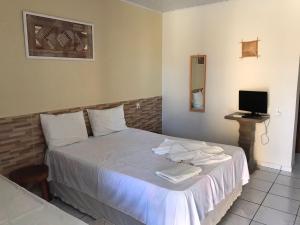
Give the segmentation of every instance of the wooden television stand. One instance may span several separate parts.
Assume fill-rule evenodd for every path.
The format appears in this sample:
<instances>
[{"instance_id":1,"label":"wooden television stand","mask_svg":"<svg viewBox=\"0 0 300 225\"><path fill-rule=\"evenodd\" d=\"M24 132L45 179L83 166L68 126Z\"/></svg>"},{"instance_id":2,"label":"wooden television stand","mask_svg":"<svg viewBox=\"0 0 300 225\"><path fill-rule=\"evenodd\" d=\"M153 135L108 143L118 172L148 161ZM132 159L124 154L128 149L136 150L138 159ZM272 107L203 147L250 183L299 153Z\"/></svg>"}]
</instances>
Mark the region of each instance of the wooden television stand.
<instances>
[{"instance_id":1,"label":"wooden television stand","mask_svg":"<svg viewBox=\"0 0 300 225\"><path fill-rule=\"evenodd\" d=\"M244 113L237 112L225 116L225 119L238 121L240 126L239 129L239 139L238 143L241 148L243 148L244 151L246 155L248 163L249 172L252 173L256 170L256 162L254 158L254 151L255 137L256 123L261 123L269 119L271 117L268 115L264 115L260 117L250 117L246 118L242 117Z\"/></svg>"}]
</instances>

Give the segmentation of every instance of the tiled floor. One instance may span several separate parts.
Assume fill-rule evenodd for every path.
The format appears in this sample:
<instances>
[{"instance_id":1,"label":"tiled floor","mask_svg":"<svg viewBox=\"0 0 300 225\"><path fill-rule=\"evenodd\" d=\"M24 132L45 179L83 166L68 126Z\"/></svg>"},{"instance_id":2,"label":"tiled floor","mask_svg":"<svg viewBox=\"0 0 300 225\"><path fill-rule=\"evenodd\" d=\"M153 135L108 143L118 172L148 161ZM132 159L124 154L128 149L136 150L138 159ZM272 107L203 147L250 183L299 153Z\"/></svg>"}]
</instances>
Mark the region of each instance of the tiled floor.
<instances>
[{"instance_id":1,"label":"tiled floor","mask_svg":"<svg viewBox=\"0 0 300 225\"><path fill-rule=\"evenodd\" d=\"M218 225L295 225L300 225L300 213L299 209L300 205L300 159L299 156L296 160L296 165L295 165L292 173L268 168L261 168L251 175L250 181L243 189L242 195L238 199L231 208L227 214Z\"/></svg>"},{"instance_id":2,"label":"tiled floor","mask_svg":"<svg viewBox=\"0 0 300 225\"><path fill-rule=\"evenodd\" d=\"M87 215L68 205L56 198L55 198L50 202L53 204L64 211L87 223L87 224L94 225L112 225L111 223L103 219L96 220L88 215Z\"/></svg>"},{"instance_id":3,"label":"tiled floor","mask_svg":"<svg viewBox=\"0 0 300 225\"><path fill-rule=\"evenodd\" d=\"M218 225L300 225L300 213L299 209L300 205L300 157L299 157L293 170L291 173L267 168L261 168L251 175L250 181L244 188L242 194L234 204L223 219ZM96 220L63 203L59 199L54 199L52 203L68 213L69 213L91 225L112 225L111 223L102 219L96 221Z\"/></svg>"}]
</instances>

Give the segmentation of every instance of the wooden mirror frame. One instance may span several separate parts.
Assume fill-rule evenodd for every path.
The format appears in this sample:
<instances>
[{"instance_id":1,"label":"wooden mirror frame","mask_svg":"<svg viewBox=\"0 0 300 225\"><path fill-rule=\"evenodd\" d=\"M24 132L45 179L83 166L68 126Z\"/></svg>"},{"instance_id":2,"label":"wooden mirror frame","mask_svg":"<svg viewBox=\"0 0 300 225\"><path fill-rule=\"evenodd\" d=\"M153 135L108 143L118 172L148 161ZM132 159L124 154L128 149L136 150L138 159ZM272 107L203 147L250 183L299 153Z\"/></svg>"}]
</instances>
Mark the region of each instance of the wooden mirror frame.
<instances>
[{"instance_id":1,"label":"wooden mirror frame","mask_svg":"<svg viewBox=\"0 0 300 225\"><path fill-rule=\"evenodd\" d=\"M206 94L206 70L207 64L206 66L207 60L207 56L205 55L192 55L190 58L190 81L189 94L190 98L189 103L189 107L191 112L205 112ZM193 100L192 91L192 59L195 57L203 57L204 59L204 86L202 94L203 94L203 109L196 109L192 107Z\"/></svg>"}]
</instances>

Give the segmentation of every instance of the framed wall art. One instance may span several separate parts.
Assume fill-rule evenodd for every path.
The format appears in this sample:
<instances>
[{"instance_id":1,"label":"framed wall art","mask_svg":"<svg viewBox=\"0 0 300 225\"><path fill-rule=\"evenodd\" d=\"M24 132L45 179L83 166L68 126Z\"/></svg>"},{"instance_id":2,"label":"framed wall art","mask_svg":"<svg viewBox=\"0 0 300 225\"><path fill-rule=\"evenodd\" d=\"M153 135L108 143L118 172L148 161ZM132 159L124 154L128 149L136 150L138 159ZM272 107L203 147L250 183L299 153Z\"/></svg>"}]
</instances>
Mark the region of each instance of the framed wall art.
<instances>
[{"instance_id":1,"label":"framed wall art","mask_svg":"<svg viewBox=\"0 0 300 225\"><path fill-rule=\"evenodd\" d=\"M59 59L94 60L94 25L86 23L55 17L39 14L24 11L23 14L24 30L26 54L27 58L38 59Z\"/></svg>"},{"instance_id":2,"label":"framed wall art","mask_svg":"<svg viewBox=\"0 0 300 225\"><path fill-rule=\"evenodd\" d=\"M257 39L258 40L250 41L243 41L241 42L242 46L242 54L241 58L250 57L259 57L258 52L258 46L259 40Z\"/></svg>"}]
</instances>

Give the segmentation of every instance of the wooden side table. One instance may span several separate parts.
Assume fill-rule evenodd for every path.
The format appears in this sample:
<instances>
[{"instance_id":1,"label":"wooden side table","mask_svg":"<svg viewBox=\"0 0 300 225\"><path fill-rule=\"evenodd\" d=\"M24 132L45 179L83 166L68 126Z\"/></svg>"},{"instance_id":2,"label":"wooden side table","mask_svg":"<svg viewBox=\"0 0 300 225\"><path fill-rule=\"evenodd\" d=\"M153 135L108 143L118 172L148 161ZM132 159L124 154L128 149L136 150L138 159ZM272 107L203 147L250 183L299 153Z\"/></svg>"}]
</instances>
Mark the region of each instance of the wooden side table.
<instances>
[{"instance_id":1,"label":"wooden side table","mask_svg":"<svg viewBox=\"0 0 300 225\"><path fill-rule=\"evenodd\" d=\"M246 155L248 163L249 172L252 173L256 170L256 162L254 158L254 151L255 137L256 123L261 123L269 119L269 115L261 116L263 117L251 118L246 118L240 117L244 115L243 113L236 112L225 116L225 119L238 121L240 126L239 131L239 139L238 143L241 148L243 148L244 151Z\"/></svg>"},{"instance_id":2,"label":"wooden side table","mask_svg":"<svg viewBox=\"0 0 300 225\"><path fill-rule=\"evenodd\" d=\"M10 174L10 179L21 186L25 187L29 185L39 185L41 189L42 193L42 197L47 201L49 201L50 200L49 195L49 191L47 179L48 175L48 167L45 165L31 165L33 166L29 166L18 169L14 171Z\"/></svg>"}]
</instances>

